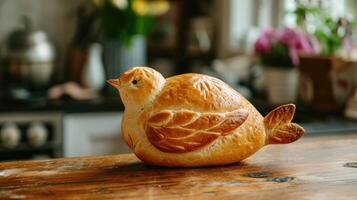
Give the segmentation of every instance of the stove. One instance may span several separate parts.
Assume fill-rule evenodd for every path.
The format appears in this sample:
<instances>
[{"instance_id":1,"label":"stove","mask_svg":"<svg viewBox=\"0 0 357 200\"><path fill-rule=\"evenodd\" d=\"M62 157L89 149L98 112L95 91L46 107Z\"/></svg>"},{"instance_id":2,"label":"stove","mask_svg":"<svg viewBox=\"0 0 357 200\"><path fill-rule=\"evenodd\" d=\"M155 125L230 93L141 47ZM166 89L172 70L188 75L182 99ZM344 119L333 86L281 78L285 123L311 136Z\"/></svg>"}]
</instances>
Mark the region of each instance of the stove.
<instances>
[{"instance_id":1,"label":"stove","mask_svg":"<svg viewBox=\"0 0 357 200\"><path fill-rule=\"evenodd\" d=\"M62 113L58 111L21 111L17 112L4 112L0 113L0 160L17 160L38 159L62 157Z\"/></svg>"}]
</instances>

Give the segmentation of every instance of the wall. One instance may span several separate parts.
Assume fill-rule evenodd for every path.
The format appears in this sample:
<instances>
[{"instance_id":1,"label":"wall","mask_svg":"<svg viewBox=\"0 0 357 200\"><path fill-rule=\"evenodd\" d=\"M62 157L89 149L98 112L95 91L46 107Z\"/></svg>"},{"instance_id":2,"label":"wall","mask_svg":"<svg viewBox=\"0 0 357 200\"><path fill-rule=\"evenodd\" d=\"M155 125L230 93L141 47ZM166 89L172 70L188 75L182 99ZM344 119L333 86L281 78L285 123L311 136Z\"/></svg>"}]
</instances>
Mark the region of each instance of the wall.
<instances>
[{"instance_id":1,"label":"wall","mask_svg":"<svg viewBox=\"0 0 357 200\"><path fill-rule=\"evenodd\" d=\"M259 28L266 27L277 27L280 23L282 12L282 4L284 0L216 0L216 12L215 16L218 34L217 38L218 42L217 49L217 56L220 58L228 57L249 51L248 47L252 47L251 42L255 40L255 38L259 32Z\"/></svg>"}]
</instances>

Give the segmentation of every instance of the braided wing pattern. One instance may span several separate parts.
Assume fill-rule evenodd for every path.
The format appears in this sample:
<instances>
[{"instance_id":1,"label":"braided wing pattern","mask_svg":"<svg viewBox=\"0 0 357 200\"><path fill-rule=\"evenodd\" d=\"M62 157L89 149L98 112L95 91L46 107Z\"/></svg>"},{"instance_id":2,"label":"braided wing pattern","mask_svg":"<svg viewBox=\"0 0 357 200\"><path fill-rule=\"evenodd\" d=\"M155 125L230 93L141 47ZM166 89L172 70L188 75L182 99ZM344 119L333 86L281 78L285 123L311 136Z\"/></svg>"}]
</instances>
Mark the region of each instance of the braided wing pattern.
<instances>
[{"instance_id":1,"label":"braided wing pattern","mask_svg":"<svg viewBox=\"0 0 357 200\"><path fill-rule=\"evenodd\" d=\"M228 135L238 128L248 118L248 111L244 109L239 109L231 112L221 113L202 113L186 110L173 111L167 110L159 112L150 117L146 124L145 129L148 139L154 146L162 151L176 153L183 153L196 150L209 144L215 140L220 136Z\"/></svg>"}]
</instances>

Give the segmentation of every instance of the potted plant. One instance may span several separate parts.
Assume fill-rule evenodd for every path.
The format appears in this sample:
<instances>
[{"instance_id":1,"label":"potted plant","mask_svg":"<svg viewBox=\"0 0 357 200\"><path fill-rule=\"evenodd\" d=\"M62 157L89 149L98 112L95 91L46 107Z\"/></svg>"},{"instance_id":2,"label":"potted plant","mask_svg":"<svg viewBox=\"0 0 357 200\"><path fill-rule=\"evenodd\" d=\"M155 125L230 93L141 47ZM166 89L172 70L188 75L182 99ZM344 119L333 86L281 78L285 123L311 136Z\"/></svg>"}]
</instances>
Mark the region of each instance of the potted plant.
<instances>
[{"instance_id":1,"label":"potted plant","mask_svg":"<svg viewBox=\"0 0 357 200\"><path fill-rule=\"evenodd\" d=\"M356 23L344 17L333 18L326 12L314 5L300 3L293 12L299 29L315 37L317 46L317 53L313 55L307 55L301 56L301 62L298 67L300 72L301 79L300 84L300 98L305 105L313 110L333 112L338 111L345 101L352 87L352 85L345 74L344 68L347 67L345 60L340 55L351 49L352 45L350 38Z\"/></svg>"},{"instance_id":2,"label":"potted plant","mask_svg":"<svg viewBox=\"0 0 357 200\"><path fill-rule=\"evenodd\" d=\"M170 4L167 0L155 0L151 1L147 0L93 0L99 11L100 22L102 33L104 40L104 66L105 64L107 78L113 78L122 72L127 70L129 67L143 65L147 64L146 57L146 41L145 37L153 27L154 23L154 17L163 14L169 10Z\"/></svg>"},{"instance_id":3,"label":"potted plant","mask_svg":"<svg viewBox=\"0 0 357 200\"><path fill-rule=\"evenodd\" d=\"M296 66L300 64L299 54L306 53L312 54L314 51L309 38L306 34L296 30L288 28L275 30L271 29L265 29L258 38L255 43L255 51L259 56L261 62L265 69L266 88L269 102L273 104L278 104L292 102L296 101L297 94L299 75Z\"/></svg>"}]
</instances>

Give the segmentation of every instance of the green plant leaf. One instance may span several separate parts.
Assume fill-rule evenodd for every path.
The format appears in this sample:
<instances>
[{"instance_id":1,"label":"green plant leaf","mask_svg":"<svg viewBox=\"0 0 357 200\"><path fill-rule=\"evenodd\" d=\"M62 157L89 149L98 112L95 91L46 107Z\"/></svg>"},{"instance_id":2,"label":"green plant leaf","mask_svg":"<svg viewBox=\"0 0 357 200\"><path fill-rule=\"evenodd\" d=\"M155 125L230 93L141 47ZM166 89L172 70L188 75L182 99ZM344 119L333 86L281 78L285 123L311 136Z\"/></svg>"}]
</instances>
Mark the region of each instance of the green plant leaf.
<instances>
[{"instance_id":1,"label":"green plant leaf","mask_svg":"<svg viewBox=\"0 0 357 200\"><path fill-rule=\"evenodd\" d=\"M141 16L135 13L132 8L132 0L128 0L128 7L122 10L117 7L109 0L105 0L103 4L100 8L100 14L101 26L104 32L104 37L112 39L117 39L124 45L128 47L131 46L132 40L134 36L139 35L147 35L151 31L154 24L154 18L151 16Z\"/></svg>"}]
</instances>

